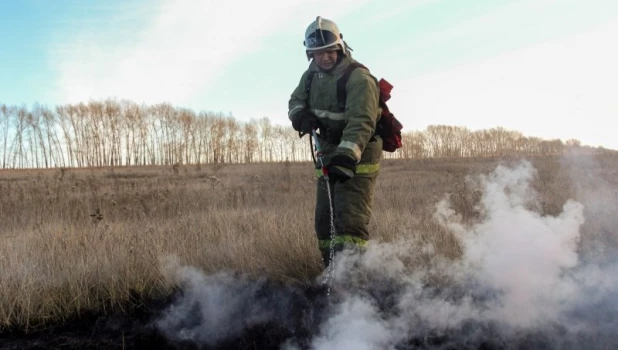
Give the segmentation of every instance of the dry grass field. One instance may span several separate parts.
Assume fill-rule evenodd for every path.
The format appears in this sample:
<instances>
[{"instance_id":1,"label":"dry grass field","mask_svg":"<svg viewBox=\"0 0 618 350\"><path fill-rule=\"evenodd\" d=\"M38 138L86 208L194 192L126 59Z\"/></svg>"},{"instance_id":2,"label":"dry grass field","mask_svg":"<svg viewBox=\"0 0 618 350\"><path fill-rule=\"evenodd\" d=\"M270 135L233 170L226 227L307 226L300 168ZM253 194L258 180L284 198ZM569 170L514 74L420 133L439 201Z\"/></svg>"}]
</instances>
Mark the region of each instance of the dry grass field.
<instances>
[{"instance_id":1,"label":"dry grass field","mask_svg":"<svg viewBox=\"0 0 618 350\"><path fill-rule=\"evenodd\" d=\"M315 191L315 181L310 163L275 163L269 164L125 168L107 168L0 171L0 328L32 329L87 312L114 312L128 307L139 298L155 298L169 294L173 288L162 272L161 266L170 257L208 272L224 270L241 271L253 276L266 276L273 280L303 285L311 283L321 272L321 264L315 241L312 222ZM384 161L377 189L372 226L375 240L393 241L403 237L434 246L437 255L456 260L463 250L457 238L437 224L433 217L436 204L447 195L454 209L466 220L474 220L478 214L474 207L478 197L478 190L466 182L466 177L490 172L499 164L513 164L518 159L437 159ZM533 186L539 193L540 213L553 215L560 212L565 201L570 198L586 201L585 193L590 193L590 183L572 181L593 176L614 186L618 185L618 157L610 155L591 157L543 157L530 160L538 171ZM616 244L607 232L606 223L586 217L580 251L596 254L598 246ZM613 210L613 206L595 202L598 209ZM615 192L608 198L617 200Z\"/></svg>"}]
</instances>

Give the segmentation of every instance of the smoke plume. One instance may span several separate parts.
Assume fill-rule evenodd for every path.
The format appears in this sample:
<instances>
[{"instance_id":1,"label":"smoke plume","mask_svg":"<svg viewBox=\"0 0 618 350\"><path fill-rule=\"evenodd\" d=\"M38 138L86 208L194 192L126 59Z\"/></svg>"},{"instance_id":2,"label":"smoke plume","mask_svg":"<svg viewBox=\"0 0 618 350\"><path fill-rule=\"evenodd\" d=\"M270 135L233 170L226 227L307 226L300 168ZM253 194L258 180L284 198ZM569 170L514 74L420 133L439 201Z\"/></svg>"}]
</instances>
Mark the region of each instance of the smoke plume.
<instances>
[{"instance_id":1,"label":"smoke plume","mask_svg":"<svg viewBox=\"0 0 618 350\"><path fill-rule=\"evenodd\" d=\"M451 260L437 255L432 248L412 239L388 243L373 242L363 253L345 251L337 255L334 273L333 295L328 298L310 297L298 289L268 286L266 282L227 274L206 276L189 267L177 267L172 274L184 282L184 293L157 324L171 338L215 346L261 324L279 324L285 341L273 348L323 350L327 349L498 348L610 348L618 345L618 336L614 335L618 325L618 260L609 253L602 263L582 258L578 252L582 238L581 229L590 213L582 202L568 199L558 215L541 214L537 195L530 185L537 173L529 162L524 161L512 167L498 166L492 173L468 180L482 192L475 209L477 216L466 221L452 208L448 196L436 205L435 220L459 239L463 249L462 258Z\"/></svg>"}]
</instances>

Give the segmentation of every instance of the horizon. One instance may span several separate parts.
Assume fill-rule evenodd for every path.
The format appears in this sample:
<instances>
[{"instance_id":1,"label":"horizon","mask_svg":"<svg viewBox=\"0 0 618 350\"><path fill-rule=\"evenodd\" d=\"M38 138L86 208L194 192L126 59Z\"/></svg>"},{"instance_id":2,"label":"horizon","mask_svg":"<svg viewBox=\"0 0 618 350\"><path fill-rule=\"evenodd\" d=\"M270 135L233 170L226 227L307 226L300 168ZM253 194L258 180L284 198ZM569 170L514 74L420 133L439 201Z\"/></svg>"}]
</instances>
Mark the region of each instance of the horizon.
<instances>
[{"instance_id":1,"label":"horizon","mask_svg":"<svg viewBox=\"0 0 618 350\"><path fill-rule=\"evenodd\" d=\"M104 99L126 99L142 104L169 103L173 106L229 114L242 121L267 117L275 124L287 125L287 102L308 64L302 44L305 28L319 15L335 21L353 51L353 57L369 67L377 78L383 77L395 86L389 106L404 125L404 132L425 130L428 125L448 125L464 127L473 131L501 127L544 139L577 139L584 145L618 150L618 143L607 123L618 111L613 93L618 85L618 48L611 44L618 35L618 3L607 0L587 1L516 0L455 2L443 0L340 1L335 4L324 0L294 2L261 1L259 5L238 0L215 4L193 0L125 1L113 0L106 3L59 1L52 7L39 0L25 0L0 4L0 12L9 14L0 26L7 35L1 37L0 73L5 83L0 86L0 102L9 105L60 105Z\"/></svg>"}]
</instances>

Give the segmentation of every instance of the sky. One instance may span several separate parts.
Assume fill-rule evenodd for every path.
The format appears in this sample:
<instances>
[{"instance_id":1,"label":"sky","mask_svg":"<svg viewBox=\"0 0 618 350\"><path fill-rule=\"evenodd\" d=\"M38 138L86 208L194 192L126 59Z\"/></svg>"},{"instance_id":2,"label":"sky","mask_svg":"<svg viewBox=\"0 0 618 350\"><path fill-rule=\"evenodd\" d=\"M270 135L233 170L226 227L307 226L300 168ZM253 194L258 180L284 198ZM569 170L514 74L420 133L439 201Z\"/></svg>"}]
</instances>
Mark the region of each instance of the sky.
<instances>
[{"instance_id":1,"label":"sky","mask_svg":"<svg viewBox=\"0 0 618 350\"><path fill-rule=\"evenodd\" d=\"M223 112L243 121L267 117L276 124L289 125L286 103L308 65L303 44L305 29L318 15L335 21L357 60L366 65L376 77L388 80L394 87L389 105L407 131L423 130L429 125L441 124L462 126L474 130L502 127L540 138L578 139L586 145L618 149L618 137L613 136L613 120L618 114L618 44L618 0L604 0L272 0L253 1L243 0L211 1L207 0L0 0L0 104L16 105L40 103L50 106L110 98L127 99L140 103L153 104L162 102L199 111Z\"/></svg>"}]
</instances>

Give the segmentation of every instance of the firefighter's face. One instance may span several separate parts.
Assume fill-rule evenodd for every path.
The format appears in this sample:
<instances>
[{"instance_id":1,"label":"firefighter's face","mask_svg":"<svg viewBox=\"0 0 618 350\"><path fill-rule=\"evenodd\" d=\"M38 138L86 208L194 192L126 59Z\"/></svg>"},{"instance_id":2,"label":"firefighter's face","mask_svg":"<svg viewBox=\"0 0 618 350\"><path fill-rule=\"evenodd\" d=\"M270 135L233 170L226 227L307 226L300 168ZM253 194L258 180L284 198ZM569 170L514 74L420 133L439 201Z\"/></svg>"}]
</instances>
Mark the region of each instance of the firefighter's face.
<instances>
[{"instance_id":1,"label":"firefighter's face","mask_svg":"<svg viewBox=\"0 0 618 350\"><path fill-rule=\"evenodd\" d=\"M320 50L313 53L314 60L315 60L317 65L322 69L326 71L330 70L336 65L337 59L337 51L333 49L329 48L324 50Z\"/></svg>"}]
</instances>

